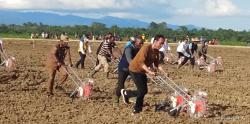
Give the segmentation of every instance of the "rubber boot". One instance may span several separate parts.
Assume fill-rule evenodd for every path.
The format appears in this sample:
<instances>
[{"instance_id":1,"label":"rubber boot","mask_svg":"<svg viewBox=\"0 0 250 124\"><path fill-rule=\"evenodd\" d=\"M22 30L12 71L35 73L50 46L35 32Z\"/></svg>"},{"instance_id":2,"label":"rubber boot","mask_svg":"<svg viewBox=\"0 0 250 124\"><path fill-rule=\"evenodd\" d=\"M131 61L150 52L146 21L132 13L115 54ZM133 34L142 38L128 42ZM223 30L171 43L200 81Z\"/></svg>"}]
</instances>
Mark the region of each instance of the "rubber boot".
<instances>
[{"instance_id":1,"label":"rubber boot","mask_svg":"<svg viewBox=\"0 0 250 124\"><path fill-rule=\"evenodd\" d=\"M119 97L118 96L114 96L113 107L115 108L119 108Z\"/></svg>"},{"instance_id":2,"label":"rubber boot","mask_svg":"<svg viewBox=\"0 0 250 124\"><path fill-rule=\"evenodd\" d=\"M75 66L77 69L80 63L79 60L75 65Z\"/></svg>"},{"instance_id":3,"label":"rubber boot","mask_svg":"<svg viewBox=\"0 0 250 124\"><path fill-rule=\"evenodd\" d=\"M106 72L105 74L105 78L108 79L109 79L109 72Z\"/></svg>"}]
</instances>

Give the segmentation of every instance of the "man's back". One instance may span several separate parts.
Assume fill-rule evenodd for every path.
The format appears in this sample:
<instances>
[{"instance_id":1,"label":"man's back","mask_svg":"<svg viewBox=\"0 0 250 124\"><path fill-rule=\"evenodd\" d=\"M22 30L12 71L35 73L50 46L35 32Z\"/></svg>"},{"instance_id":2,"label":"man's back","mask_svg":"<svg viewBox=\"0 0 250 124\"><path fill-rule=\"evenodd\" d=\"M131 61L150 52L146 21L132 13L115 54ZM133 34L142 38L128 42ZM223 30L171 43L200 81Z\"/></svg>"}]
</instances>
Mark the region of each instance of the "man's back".
<instances>
[{"instance_id":1,"label":"man's back","mask_svg":"<svg viewBox=\"0 0 250 124\"><path fill-rule=\"evenodd\" d=\"M64 63L64 61L67 55L69 57L69 61L71 61L70 56L70 47L68 45L62 46L61 47L59 42L58 44L55 45L51 50L48 57L48 67L53 67L54 69L57 65L57 63L65 64Z\"/></svg>"}]
</instances>

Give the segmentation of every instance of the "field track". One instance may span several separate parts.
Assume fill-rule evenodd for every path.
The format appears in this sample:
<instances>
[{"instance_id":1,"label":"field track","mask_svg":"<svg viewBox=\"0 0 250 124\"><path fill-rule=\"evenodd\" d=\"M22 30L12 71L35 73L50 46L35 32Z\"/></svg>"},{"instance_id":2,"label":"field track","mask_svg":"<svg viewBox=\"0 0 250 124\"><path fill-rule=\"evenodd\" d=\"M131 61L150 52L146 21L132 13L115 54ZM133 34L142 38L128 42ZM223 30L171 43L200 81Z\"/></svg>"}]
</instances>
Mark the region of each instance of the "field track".
<instances>
[{"instance_id":1,"label":"field track","mask_svg":"<svg viewBox=\"0 0 250 124\"><path fill-rule=\"evenodd\" d=\"M46 94L48 75L46 68L47 55L49 51L56 42L50 42L42 39L40 43L37 39L35 45L35 49L32 48L31 39L3 39L4 43L4 47L8 55L16 57L16 70L7 73L1 66L0 71L0 124L15 124L19 123L36 124L46 124L50 123L61 124L67 123L86 124L111 124L115 123L124 124L132 123L141 124L166 124L179 123L192 124L196 123L207 124L218 124L222 123L237 124L250 124L250 65L250 49L244 49L250 47L218 46L209 46L208 53L214 57L221 56L223 60L224 70L211 74L203 70L196 69L190 71L188 65L177 71L176 65L164 64L163 68L169 73L169 77L175 81L179 85L186 87L192 92L200 89L208 92L209 114L208 118L193 119L184 114L182 114L176 118L169 116L165 111L155 112L155 104L165 99L169 95L159 89L160 88L151 82L148 83L149 92L145 97L143 112L135 116L131 116L133 104L126 105L121 101L119 109L113 108L113 96L117 81L117 79L111 79L104 81L103 71L98 72L95 76L95 82L91 100L82 101L78 98L72 103L65 93L55 90L55 95L51 98L47 98ZM73 69L78 73L81 78L85 78L91 70L92 65L90 59L86 58L86 69ZM78 51L78 42L70 42L73 64L79 59ZM67 91L71 91L76 88L71 80L67 80L64 86ZM134 89L134 83L131 81L126 83L126 88L130 89ZM177 44L170 44L174 53ZM99 43L93 43L94 51L95 51ZM123 48L123 44L119 44L119 48ZM58 77L57 75L56 82Z\"/></svg>"}]
</instances>

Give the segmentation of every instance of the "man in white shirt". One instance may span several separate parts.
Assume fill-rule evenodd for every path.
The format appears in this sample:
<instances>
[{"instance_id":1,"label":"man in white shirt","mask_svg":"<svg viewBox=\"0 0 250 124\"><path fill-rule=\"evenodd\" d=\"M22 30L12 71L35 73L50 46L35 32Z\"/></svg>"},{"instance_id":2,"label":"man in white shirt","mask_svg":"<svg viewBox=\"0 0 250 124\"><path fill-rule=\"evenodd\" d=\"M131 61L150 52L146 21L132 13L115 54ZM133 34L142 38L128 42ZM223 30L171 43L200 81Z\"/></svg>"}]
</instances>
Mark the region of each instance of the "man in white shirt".
<instances>
[{"instance_id":1,"label":"man in white shirt","mask_svg":"<svg viewBox=\"0 0 250 124\"><path fill-rule=\"evenodd\" d=\"M83 35L80 40L79 43L79 47L78 51L80 56L80 58L77 62L75 66L77 69L78 67L81 63L81 68L85 68L84 65L85 60L86 56L87 49L90 54L92 52L90 46L89 48L90 35L85 36Z\"/></svg>"},{"instance_id":2,"label":"man in white shirt","mask_svg":"<svg viewBox=\"0 0 250 124\"><path fill-rule=\"evenodd\" d=\"M184 54L183 52L184 56L184 60L178 65L178 69L184 65L189 59L190 61L192 69L193 67L194 69L195 61L195 57L194 53L197 53L198 45L196 44L200 41L198 39L194 38L192 38L192 42L189 43L187 49L186 47Z\"/></svg>"},{"instance_id":3,"label":"man in white shirt","mask_svg":"<svg viewBox=\"0 0 250 124\"><path fill-rule=\"evenodd\" d=\"M164 62L164 57L166 56L167 52L171 50L170 45L169 47L167 39L166 37L164 44L163 45L159 50L159 62L162 63Z\"/></svg>"},{"instance_id":4,"label":"man in white shirt","mask_svg":"<svg viewBox=\"0 0 250 124\"><path fill-rule=\"evenodd\" d=\"M188 46L189 43L187 39L186 39L180 43L177 48L178 58L179 59L185 55L186 54L187 54L186 50Z\"/></svg>"}]
</instances>

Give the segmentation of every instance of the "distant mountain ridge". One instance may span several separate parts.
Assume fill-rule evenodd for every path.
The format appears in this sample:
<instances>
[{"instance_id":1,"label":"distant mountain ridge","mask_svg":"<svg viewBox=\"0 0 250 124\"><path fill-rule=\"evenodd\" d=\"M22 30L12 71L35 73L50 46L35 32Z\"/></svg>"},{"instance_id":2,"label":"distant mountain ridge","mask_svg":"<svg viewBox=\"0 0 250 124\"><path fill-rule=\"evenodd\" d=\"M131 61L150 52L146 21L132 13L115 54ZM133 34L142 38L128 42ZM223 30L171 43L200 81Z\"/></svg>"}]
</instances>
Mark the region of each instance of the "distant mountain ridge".
<instances>
[{"instance_id":1,"label":"distant mountain ridge","mask_svg":"<svg viewBox=\"0 0 250 124\"><path fill-rule=\"evenodd\" d=\"M103 17L104 18L95 19L70 15L60 15L51 13L39 12L21 12L5 10L0 10L0 15L1 19L0 20L0 24L22 24L27 22L40 23L40 22L44 24L51 25L65 26L66 25L90 25L94 22L104 23L107 27L111 27L112 25L116 25L119 27L124 27L147 28L149 25L149 23L134 19L126 19L109 16ZM196 28L196 29L200 29L201 28L193 25L183 25L186 27L190 30ZM167 24L167 27L173 29L177 29L181 26L171 24Z\"/></svg>"}]
</instances>

